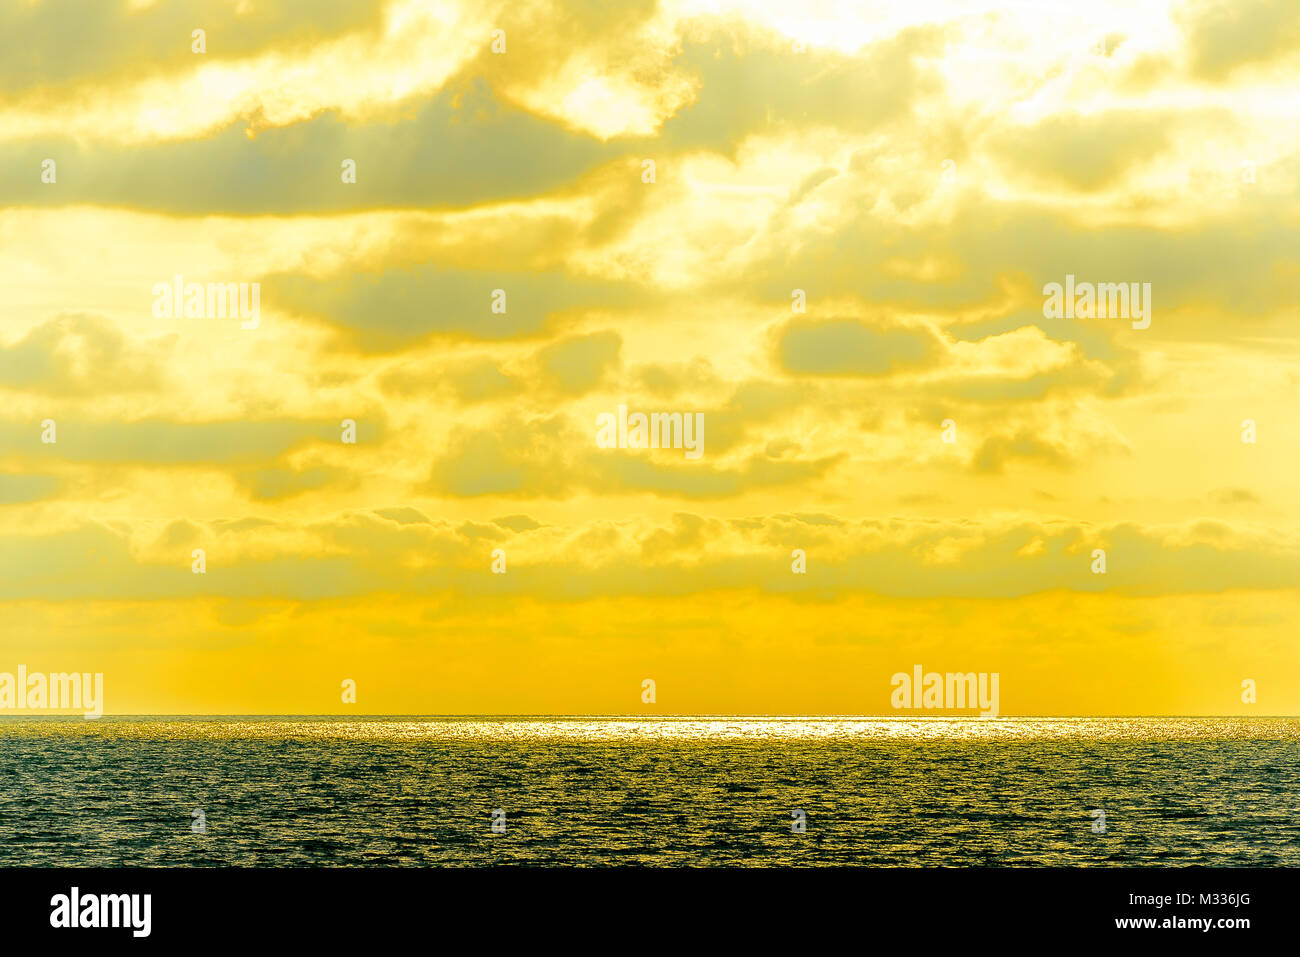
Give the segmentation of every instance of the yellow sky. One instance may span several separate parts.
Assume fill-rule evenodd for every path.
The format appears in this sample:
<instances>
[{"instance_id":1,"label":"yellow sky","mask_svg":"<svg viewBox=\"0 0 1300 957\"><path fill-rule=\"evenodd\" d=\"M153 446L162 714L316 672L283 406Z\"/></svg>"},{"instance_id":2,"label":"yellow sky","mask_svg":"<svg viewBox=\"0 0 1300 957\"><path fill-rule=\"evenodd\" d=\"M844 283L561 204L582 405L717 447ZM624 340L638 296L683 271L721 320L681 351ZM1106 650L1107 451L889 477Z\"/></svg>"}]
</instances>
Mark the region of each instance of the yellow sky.
<instances>
[{"instance_id":1,"label":"yellow sky","mask_svg":"<svg viewBox=\"0 0 1300 957\"><path fill-rule=\"evenodd\" d=\"M1292 0L1168 3L406 3L74 4L36 0L0 12L0 545L0 670L103 672L108 713L888 713L894 672L999 672L1002 714L1291 714L1300 712L1297 297L1300 283L1300 10ZM703 451L599 447L596 416L627 410L703 415ZM1044 285L1149 282L1151 319L1045 317ZM183 282L259 284L258 321L158 315L155 288Z\"/></svg>"}]
</instances>

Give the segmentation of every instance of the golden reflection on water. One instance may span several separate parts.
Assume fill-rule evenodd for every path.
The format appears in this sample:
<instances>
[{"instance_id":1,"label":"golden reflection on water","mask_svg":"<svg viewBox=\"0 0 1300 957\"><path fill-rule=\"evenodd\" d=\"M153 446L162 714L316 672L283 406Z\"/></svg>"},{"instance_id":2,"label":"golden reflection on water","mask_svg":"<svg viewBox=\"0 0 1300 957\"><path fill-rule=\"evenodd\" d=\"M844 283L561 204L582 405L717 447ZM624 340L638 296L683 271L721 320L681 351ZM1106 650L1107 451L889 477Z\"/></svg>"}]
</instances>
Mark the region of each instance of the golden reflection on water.
<instances>
[{"instance_id":1,"label":"golden reflection on water","mask_svg":"<svg viewBox=\"0 0 1300 957\"><path fill-rule=\"evenodd\" d=\"M571 717L567 716L391 718L279 717L107 717L94 721L72 718L0 718L0 738L8 734L59 734L158 739L333 739L387 741L585 741L589 742L670 741L696 742L723 741L911 741L1170 740L1291 739L1300 737L1300 718L1195 717L1191 718L974 718L941 716L917 718L787 716Z\"/></svg>"}]
</instances>

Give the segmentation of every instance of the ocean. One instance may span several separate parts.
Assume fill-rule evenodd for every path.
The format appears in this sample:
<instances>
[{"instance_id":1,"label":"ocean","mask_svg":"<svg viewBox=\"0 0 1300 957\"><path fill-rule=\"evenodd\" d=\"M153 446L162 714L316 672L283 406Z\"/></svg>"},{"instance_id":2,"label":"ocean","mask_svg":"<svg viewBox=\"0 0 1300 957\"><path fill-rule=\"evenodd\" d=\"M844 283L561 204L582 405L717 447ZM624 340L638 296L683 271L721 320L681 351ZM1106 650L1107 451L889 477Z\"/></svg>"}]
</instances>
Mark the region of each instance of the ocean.
<instances>
[{"instance_id":1,"label":"ocean","mask_svg":"<svg viewBox=\"0 0 1300 957\"><path fill-rule=\"evenodd\" d=\"M466 866L523 865L803 866L1300 865L1300 718L766 718L378 717L32 718L0 717L0 866Z\"/></svg>"}]
</instances>

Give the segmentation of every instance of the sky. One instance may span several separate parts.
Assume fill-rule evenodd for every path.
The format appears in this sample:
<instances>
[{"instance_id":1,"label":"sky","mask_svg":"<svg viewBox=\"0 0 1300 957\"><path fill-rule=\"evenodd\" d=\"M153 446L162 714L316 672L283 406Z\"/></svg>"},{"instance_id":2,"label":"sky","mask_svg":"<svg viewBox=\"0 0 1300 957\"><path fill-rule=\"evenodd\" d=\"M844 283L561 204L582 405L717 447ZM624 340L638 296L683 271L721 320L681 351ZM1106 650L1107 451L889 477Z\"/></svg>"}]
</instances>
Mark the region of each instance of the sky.
<instances>
[{"instance_id":1,"label":"sky","mask_svg":"<svg viewBox=\"0 0 1300 957\"><path fill-rule=\"evenodd\" d=\"M106 713L889 714L895 672L998 673L1002 715L1300 714L1300 509L1294 497L1300 392L1300 7L1292 0L1205 2L466 2L5 2L0 14L0 672L103 672ZM702 419L701 453L598 442L597 418L620 409ZM1138 284L1149 318L1048 314L1045 287L1068 282ZM246 283L248 316L176 315L168 292L183 283Z\"/></svg>"}]
</instances>

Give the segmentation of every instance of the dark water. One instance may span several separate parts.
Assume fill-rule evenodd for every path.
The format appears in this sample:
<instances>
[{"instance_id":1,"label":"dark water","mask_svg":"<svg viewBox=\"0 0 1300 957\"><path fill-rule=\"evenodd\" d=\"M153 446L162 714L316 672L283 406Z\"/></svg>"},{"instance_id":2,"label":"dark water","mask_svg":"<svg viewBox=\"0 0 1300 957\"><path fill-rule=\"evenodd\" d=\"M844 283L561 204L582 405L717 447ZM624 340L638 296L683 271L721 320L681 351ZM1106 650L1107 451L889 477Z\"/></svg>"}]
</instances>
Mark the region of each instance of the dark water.
<instances>
[{"instance_id":1,"label":"dark water","mask_svg":"<svg viewBox=\"0 0 1300 957\"><path fill-rule=\"evenodd\" d=\"M1300 721L1293 719L446 719L22 719L0 718L0 865L420 865L565 864L754 865L1300 865ZM806 833L792 833L793 810L805 812ZM1093 833L1093 809L1105 810L1105 833ZM505 811L505 833L493 834L492 813ZM206 834L193 833L195 809L205 813Z\"/></svg>"}]
</instances>

